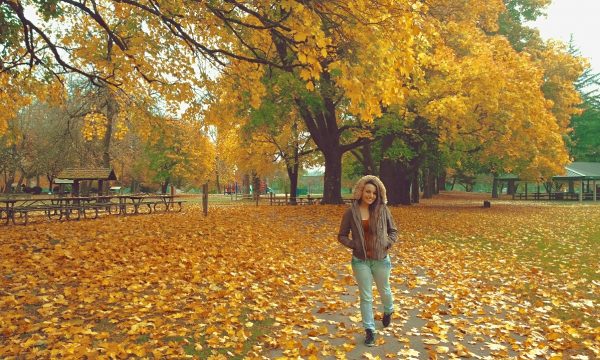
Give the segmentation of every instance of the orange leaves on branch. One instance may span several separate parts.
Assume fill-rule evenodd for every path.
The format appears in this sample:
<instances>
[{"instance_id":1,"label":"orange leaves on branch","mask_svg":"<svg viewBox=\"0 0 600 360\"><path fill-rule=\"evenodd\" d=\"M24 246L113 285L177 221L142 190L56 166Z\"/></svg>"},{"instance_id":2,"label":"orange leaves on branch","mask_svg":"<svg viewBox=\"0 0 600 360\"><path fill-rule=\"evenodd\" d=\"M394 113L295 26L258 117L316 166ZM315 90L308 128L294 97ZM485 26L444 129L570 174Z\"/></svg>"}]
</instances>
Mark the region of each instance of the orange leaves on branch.
<instances>
[{"instance_id":1,"label":"orange leaves on branch","mask_svg":"<svg viewBox=\"0 0 600 360\"><path fill-rule=\"evenodd\" d=\"M99 139L103 138L106 133L107 129L108 120L106 116L102 113L92 108L92 111L85 115L83 124L82 129L82 134L85 140L90 141L95 139Z\"/></svg>"}]
</instances>

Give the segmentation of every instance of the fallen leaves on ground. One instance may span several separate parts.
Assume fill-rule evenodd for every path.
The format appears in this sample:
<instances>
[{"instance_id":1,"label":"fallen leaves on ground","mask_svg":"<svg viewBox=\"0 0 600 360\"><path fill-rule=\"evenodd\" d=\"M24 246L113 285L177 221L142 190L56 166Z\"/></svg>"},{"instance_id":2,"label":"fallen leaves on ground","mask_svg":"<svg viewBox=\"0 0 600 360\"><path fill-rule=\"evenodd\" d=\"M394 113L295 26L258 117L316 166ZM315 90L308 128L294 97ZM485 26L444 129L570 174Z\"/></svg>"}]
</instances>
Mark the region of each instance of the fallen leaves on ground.
<instances>
[{"instance_id":1,"label":"fallen leaves on ground","mask_svg":"<svg viewBox=\"0 0 600 360\"><path fill-rule=\"evenodd\" d=\"M121 358L129 356L147 358L261 358L273 356L311 358L345 358L350 351L365 354L365 348L355 342L363 338L359 314L355 311L343 321L323 322L319 315L343 312L353 305L340 299L353 283L348 265L350 253L335 240L344 206L247 206L215 208L205 218L196 207L184 212L138 216L111 216L92 221L37 223L26 227L0 226L0 357L71 358ZM551 358L567 355L580 358L600 356L599 290L600 207L580 204L543 206L501 201L484 210L471 201L442 197L414 206L391 209L401 230L400 243L391 250L395 267L392 276L398 318L387 337L379 337L382 357L389 358L391 346L399 357L446 356L466 357L475 354L494 357ZM401 320L413 309L424 324L415 328L403 327ZM414 337L421 338L421 350L412 349Z\"/></svg>"}]
</instances>

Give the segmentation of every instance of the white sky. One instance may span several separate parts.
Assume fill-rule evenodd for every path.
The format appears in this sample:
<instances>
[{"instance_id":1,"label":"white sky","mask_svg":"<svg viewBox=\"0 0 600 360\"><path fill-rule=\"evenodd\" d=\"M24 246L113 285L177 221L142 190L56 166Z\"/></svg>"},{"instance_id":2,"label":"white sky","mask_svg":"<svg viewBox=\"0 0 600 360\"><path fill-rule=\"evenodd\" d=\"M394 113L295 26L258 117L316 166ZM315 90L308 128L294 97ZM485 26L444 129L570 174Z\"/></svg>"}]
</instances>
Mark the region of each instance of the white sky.
<instances>
[{"instance_id":1,"label":"white sky","mask_svg":"<svg viewBox=\"0 0 600 360\"><path fill-rule=\"evenodd\" d=\"M580 51L582 56L588 58L594 72L600 72L600 0L553 0L546 11L547 17L538 19L532 26L537 27L540 31L542 38L547 39L551 38L561 40L567 43L572 33L575 44Z\"/></svg>"}]
</instances>

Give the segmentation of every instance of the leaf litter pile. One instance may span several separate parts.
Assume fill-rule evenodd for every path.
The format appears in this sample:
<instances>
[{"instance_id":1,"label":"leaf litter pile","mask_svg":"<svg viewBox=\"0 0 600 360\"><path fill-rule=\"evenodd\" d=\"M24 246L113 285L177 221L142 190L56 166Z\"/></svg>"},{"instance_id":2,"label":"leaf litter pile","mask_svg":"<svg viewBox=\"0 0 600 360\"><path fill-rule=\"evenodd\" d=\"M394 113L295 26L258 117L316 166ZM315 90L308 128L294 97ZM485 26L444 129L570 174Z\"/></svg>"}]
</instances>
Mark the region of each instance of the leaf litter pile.
<instances>
[{"instance_id":1,"label":"leaf litter pile","mask_svg":"<svg viewBox=\"0 0 600 360\"><path fill-rule=\"evenodd\" d=\"M400 242L390 251L394 265L391 278L396 308L392 326L383 330L378 320L377 348L364 348L357 293L349 264L350 253L335 240L344 206L250 206L211 208L208 218L193 206L182 213L135 216L113 216L90 221L70 222L39 222L24 227L0 226L0 358L149 358L255 359L272 358L367 358L453 358L592 359L600 356L600 206L583 204L549 205L500 201L487 210L478 206L481 202L447 195L412 206L391 208L400 230ZM378 313L380 299L374 295Z\"/></svg>"}]
</instances>

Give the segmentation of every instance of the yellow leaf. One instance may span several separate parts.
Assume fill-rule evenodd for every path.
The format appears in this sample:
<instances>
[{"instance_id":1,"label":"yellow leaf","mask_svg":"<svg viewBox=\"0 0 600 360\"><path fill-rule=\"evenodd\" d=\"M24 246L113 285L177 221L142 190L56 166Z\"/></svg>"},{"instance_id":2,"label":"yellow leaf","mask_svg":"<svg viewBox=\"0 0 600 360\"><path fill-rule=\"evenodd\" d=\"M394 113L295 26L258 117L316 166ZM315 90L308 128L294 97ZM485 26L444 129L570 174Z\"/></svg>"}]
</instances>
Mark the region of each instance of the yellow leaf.
<instances>
[{"instance_id":1,"label":"yellow leaf","mask_svg":"<svg viewBox=\"0 0 600 360\"><path fill-rule=\"evenodd\" d=\"M445 346L437 346L436 348L436 352L439 354L445 354L449 352L449 348Z\"/></svg>"}]
</instances>

